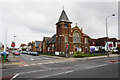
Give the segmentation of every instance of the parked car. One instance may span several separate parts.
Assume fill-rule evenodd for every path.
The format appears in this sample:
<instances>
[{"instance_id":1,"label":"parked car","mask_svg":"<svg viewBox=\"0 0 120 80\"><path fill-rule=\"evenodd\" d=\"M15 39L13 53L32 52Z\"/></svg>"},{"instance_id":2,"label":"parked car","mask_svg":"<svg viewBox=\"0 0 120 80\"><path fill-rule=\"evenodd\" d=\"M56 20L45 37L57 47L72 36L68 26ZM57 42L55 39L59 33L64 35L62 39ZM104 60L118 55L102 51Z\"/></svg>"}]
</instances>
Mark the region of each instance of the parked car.
<instances>
[{"instance_id":1,"label":"parked car","mask_svg":"<svg viewBox=\"0 0 120 80\"><path fill-rule=\"evenodd\" d=\"M119 52L118 51L114 46L112 52L115 53Z\"/></svg>"},{"instance_id":2,"label":"parked car","mask_svg":"<svg viewBox=\"0 0 120 80\"><path fill-rule=\"evenodd\" d=\"M28 54L31 54L30 50L29 52L28 50Z\"/></svg>"},{"instance_id":3,"label":"parked car","mask_svg":"<svg viewBox=\"0 0 120 80\"><path fill-rule=\"evenodd\" d=\"M26 51L22 51L22 54L28 54L28 52Z\"/></svg>"},{"instance_id":4,"label":"parked car","mask_svg":"<svg viewBox=\"0 0 120 80\"><path fill-rule=\"evenodd\" d=\"M12 51L13 55L16 51L14 50Z\"/></svg>"},{"instance_id":5,"label":"parked car","mask_svg":"<svg viewBox=\"0 0 120 80\"><path fill-rule=\"evenodd\" d=\"M38 52L28 52L28 54L34 55L38 55Z\"/></svg>"},{"instance_id":6,"label":"parked car","mask_svg":"<svg viewBox=\"0 0 120 80\"><path fill-rule=\"evenodd\" d=\"M1 51L0 49L0 55L4 54L3 53L2 49Z\"/></svg>"},{"instance_id":7,"label":"parked car","mask_svg":"<svg viewBox=\"0 0 120 80\"><path fill-rule=\"evenodd\" d=\"M15 51L14 54L15 55L20 55L20 52L19 51Z\"/></svg>"}]
</instances>

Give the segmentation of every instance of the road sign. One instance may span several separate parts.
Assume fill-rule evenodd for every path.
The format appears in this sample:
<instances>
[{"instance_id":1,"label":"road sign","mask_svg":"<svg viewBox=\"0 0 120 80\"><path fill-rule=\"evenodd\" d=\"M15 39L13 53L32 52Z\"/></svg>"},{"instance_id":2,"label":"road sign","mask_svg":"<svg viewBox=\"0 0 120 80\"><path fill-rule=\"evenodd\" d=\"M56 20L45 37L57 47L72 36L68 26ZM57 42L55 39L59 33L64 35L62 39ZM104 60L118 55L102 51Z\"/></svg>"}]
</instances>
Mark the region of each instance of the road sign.
<instances>
[{"instance_id":1,"label":"road sign","mask_svg":"<svg viewBox=\"0 0 120 80\"><path fill-rule=\"evenodd\" d=\"M12 42L11 47L15 47L15 42Z\"/></svg>"},{"instance_id":2,"label":"road sign","mask_svg":"<svg viewBox=\"0 0 120 80\"><path fill-rule=\"evenodd\" d=\"M68 48L68 44L66 44L66 48Z\"/></svg>"}]
</instances>

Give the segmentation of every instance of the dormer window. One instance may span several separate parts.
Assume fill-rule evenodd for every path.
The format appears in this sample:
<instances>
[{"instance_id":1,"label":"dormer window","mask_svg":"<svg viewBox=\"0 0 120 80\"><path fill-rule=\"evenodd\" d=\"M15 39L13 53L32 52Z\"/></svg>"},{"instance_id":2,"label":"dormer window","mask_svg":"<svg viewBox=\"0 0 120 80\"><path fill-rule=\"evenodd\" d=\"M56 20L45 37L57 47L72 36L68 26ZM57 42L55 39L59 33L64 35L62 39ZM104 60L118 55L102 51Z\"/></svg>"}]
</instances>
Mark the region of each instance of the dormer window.
<instances>
[{"instance_id":1,"label":"dormer window","mask_svg":"<svg viewBox=\"0 0 120 80\"><path fill-rule=\"evenodd\" d=\"M68 28L68 25L66 24L63 25L65 26L63 27Z\"/></svg>"}]
</instances>

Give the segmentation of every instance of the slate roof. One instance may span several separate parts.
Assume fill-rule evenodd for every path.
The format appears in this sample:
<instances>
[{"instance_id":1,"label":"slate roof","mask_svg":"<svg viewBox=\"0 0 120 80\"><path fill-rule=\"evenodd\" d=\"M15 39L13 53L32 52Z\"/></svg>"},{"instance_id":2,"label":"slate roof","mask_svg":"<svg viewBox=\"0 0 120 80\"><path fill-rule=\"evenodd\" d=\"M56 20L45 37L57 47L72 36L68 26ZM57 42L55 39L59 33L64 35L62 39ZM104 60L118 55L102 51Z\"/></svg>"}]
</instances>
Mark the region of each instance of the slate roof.
<instances>
[{"instance_id":1,"label":"slate roof","mask_svg":"<svg viewBox=\"0 0 120 80\"><path fill-rule=\"evenodd\" d=\"M21 44L20 47L28 46L26 44Z\"/></svg>"},{"instance_id":2,"label":"slate roof","mask_svg":"<svg viewBox=\"0 0 120 80\"><path fill-rule=\"evenodd\" d=\"M38 48L41 43L42 45L42 41L35 41L36 48L37 46Z\"/></svg>"},{"instance_id":3,"label":"slate roof","mask_svg":"<svg viewBox=\"0 0 120 80\"><path fill-rule=\"evenodd\" d=\"M48 46L50 39L51 41L51 37L45 37L45 39L47 43Z\"/></svg>"},{"instance_id":4,"label":"slate roof","mask_svg":"<svg viewBox=\"0 0 120 80\"><path fill-rule=\"evenodd\" d=\"M56 34L54 34L49 42L49 44L56 43Z\"/></svg>"},{"instance_id":5,"label":"slate roof","mask_svg":"<svg viewBox=\"0 0 120 80\"><path fill-rule=\"evenodd\" d=\"M89 37L87 34L83 33L84 38L85 37Z\"/></svg>"},{"instance_id":6,"label":"slate roof","mask_svg":"<svg viewBox=\"0 0 120 80\"><path fill-rule=\"evenodd\" d=\"M63 10L59 19L58 22L63 21L70 22L64 10Z\"/></svg>"}]
</instances>

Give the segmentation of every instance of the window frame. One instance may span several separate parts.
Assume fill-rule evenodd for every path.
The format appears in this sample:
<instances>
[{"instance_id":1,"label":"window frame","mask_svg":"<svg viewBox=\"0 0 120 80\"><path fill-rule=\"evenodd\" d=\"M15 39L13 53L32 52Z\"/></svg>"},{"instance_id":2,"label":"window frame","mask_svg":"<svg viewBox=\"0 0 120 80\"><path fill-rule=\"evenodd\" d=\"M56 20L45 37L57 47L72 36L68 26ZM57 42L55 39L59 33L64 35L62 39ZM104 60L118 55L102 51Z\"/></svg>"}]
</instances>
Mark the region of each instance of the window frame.
<instances>
[{"instance_id":1,"label":"window frame","mask_svg":"<svg viewBox=\"0 0 120 80\"><path fill-rule=\"evenodd\" d=\"M88 43L88 39L89 38L85 37L85 43Z\"/></svg>"},{"instance_id":2,"label":"window frame","mask_svg":"<svg viewBox=\"0 0 120 80\"><path fill-rule=\"evenodd\" d=\"M64 24L64 28L68 28L68 24Z\"/></svg>"},{"instance_id":3,"label":"window frame","mask_svg":"<svg viewBox=\"0 0 120 80\"><path fill-rule=\"evenodd\" d=\"M73 43L81 43L82 39L81 41L81 36L80 32L76 31L73 33Z\"/></svg>"},{"instance_id":4,"label":"window frame","mask_svg":"<svg viewBox=\"0 0 120 80\"><path fill-rule=\"evenodd\" d=\"M68 42L68 36L65 36L65 42Z\"/></svg>"}]
</instances>

